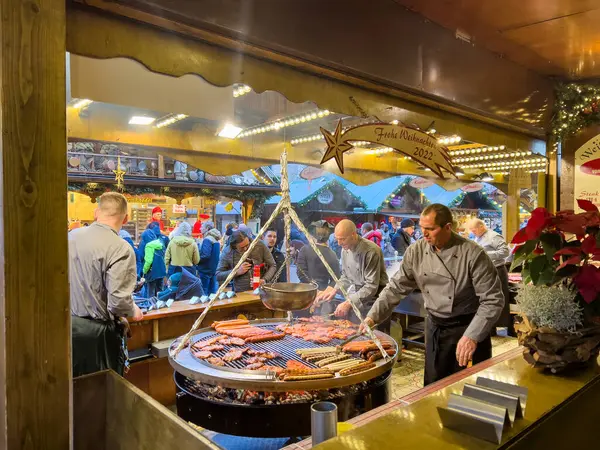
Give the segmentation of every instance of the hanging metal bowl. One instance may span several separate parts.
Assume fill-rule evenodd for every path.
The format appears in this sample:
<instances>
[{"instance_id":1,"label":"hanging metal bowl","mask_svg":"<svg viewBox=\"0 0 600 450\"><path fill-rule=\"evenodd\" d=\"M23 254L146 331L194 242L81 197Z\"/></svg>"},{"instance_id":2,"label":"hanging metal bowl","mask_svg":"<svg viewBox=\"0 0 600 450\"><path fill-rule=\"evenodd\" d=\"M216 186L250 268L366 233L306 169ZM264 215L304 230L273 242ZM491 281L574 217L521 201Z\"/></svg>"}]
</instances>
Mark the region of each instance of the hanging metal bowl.
<instances>
[{"instance_id":1,"label":"hanging metal bowl","mask_svg":"<svg viewBox=\"0 0 600 450\"><path fill-rule=\"evenodd\" d=\"M303 310L309 308L315 300L318 288L317 283L288 283L280 282L268 285L264 285L260 288L259 293L261 299L264 305L270 310L285 311L292 311Z\"/></svg>"}]
</instances>

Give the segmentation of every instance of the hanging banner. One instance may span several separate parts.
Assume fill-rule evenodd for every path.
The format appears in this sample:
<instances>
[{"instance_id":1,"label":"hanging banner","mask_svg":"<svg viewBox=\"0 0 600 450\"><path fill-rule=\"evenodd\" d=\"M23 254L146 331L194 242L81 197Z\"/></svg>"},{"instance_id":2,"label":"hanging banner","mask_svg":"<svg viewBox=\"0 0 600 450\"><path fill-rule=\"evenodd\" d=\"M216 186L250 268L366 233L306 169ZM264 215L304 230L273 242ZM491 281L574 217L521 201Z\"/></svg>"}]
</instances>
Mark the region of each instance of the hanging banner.
<instances>
[{"instance_id":1,"label":"hanging banner","mask_svg":"<svg viewBox=\"0 0 600 450\"><path fill-rule=\"evenodd\" d=\"M342 132L342 124L340 120L333 134L321 127L320 129L327 143L327 148L321 164L331 159L335 159L341 173L344 173L343 158L344 153L354 148L352 144L353 141L364 141L391 148L411 158L418 163L430 169L441 178L445 178L442 169L455 176L452 164L446 149L438 143L436 138L426 133L399 125L395 125L382 123L378 124L368 124L351 127Z\"/></svg>"},{"instance_id":2,"label":"hanging banner","mask_svg":"<svg viewBox=\"0 0 600 450\"><path fill-rule=\"evenodd\" d=\"M600 133L588 141L575 152L574 196L574 200L581 199L588 200L600 207ZM576 212L583 211L577 206L577 202L575 201Z\"/></svg>"}]
</instances>

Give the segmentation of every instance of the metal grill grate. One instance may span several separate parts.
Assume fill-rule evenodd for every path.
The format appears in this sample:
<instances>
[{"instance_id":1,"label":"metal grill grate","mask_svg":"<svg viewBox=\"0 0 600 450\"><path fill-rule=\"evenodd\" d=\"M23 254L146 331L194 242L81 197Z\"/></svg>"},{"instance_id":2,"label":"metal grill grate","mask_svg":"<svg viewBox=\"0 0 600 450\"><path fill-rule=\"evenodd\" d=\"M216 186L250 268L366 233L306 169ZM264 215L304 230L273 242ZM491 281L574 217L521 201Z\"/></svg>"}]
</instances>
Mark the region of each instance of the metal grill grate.
<instances>
[{"instance_id":1,"label":"metal grill grate","mask_svg":"<svg viewBox=\"0 0 600 450\"><path fill-rule=\"evenodd\" d=\"M329 342L325 344L318 344L311 342L286 334L283 339L263 342L246 344L245 346L255 350L270 351L281 355L281 357L266 361L265 364L285 368L287 361L292 360L298 361L310 367L317 368L315 364L304 361L296 354L296 350L302 348L312 348L336 346L344 341L337 339L333 339ZM248 364L247 360L252 356L244 354L242 358L236 361L229 362L225 362L227 368L245 369ZM244 347L223 345L225 350L213 351L213 356L222 357L231 349L239 349ZM216 331L201 335L199 338L192 339L193 343L206 340L219 335ZM274 331L277 324L269 324L263 325L257 324L253 324L253 326ZM365 337L361 337L356 340L361 340L366 339Z\"/></svg>"}]
</instances>

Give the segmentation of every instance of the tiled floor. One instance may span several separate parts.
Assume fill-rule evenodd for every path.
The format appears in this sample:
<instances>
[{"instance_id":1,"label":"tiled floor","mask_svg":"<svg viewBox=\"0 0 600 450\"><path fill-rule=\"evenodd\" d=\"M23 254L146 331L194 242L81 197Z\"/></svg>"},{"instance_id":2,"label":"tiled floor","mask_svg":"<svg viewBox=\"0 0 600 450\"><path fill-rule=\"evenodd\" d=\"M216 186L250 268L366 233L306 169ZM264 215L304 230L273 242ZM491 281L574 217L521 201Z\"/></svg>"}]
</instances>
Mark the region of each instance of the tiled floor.
<instances>
[{"instance_id":1,"label":"tiled floor","mask_svg":"<svg viewBox=\"0 0 600 450\"><path fill-rule=\"evenodd\" d=\"M423 387L424 357L424 349L412 347L411 348L403 350L402 357L393 370L392 375L392 395L393 399L397 399L409 394ZM518 345L516 338L508 337L500 335L492 338L492 352L493 356L503 353L514 348Z\"/></svg>"}]
</instances>

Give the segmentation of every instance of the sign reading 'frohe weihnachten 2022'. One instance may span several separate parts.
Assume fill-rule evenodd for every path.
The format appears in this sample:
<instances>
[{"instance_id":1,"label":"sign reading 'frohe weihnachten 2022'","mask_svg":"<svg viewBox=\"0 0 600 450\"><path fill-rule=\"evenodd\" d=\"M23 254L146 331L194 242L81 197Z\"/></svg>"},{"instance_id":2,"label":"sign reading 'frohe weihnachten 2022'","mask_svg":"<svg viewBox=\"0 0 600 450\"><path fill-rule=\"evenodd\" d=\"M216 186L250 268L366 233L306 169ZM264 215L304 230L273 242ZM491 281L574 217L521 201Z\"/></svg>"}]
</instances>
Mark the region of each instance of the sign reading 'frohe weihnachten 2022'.
<instances>
[{"instance_id":1,"label":"sign reading 'frohe weihnachten 2022'","mask_svg":"<svg viewBox=\"0 0 600 450\"><path fill-rule=\"evenodd\" d=\"M428 168L440 178L445 178L442 169L455 176L450 158L445 147L439 145L436 138L418 130L399 125L383 124L367 124L349 128L342 132L341 120L333 134L323 128L320 129L327 143L327 148L321 164L331 159L335 159L341 173L344 173L343 154L354 148L352 142L365 141L391 148L411 158L415 161Z\"/></svg>"}]
</instances>

